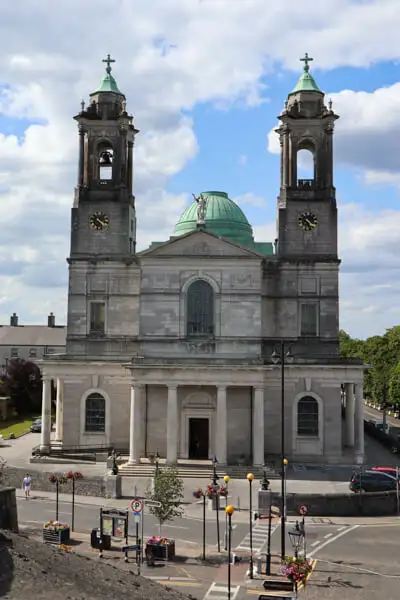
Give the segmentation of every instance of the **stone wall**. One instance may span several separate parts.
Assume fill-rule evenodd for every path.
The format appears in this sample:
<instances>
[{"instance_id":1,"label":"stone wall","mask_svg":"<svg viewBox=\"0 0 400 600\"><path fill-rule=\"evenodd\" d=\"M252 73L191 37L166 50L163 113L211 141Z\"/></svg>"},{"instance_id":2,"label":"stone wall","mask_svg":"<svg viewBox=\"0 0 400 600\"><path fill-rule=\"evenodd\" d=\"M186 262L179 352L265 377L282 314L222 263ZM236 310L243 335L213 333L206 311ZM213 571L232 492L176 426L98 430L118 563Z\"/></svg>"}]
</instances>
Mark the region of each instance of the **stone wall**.
<instances>
[{"instance_id":1,"label":"stone wall","mask_svg":"<svg viewBox=\"0 0 400 600\"><path fill-rule=\"evenodd\" d=\"M16 495L15 488L11 487L2 487L0 490L0 529L10 530L18 533L18 521L17 512Z\"/></svg>"},{"instance_id":2,"label":"stone wall","mask_svg":"<svg viewBox=\"0 0 400 600\"><path fill-rule=\"evenodd\" d=\"M82 471L83 478L75 482L75 494L83 496L87 496L104 497L106 489L105 481L104 477L85 477L84 471ZM50 474L61 475L66 471L52 471L44 472L31 469L28 471L32 478L32 493L38 490L48 492L55 492L55 485L49 481ZM4 486L8 486L20 489L22 488L22 481L26 474L26 469L10 468L6 467L3 471L3 477L2 482ZM70 480L61 486L60 492L68 494L72 493L72 483Z\"/></svg>"},{"instance_id":3,"label":"stone wall","mask_svg":"<svg viewBox=\"0 0 400 600\"><path fill-rule=\"evenodd\" d=\"M309 516L323 517L336 516L375 516L392 515L397 513L397 500L396 492L371 493L355 494L357 493L337 494L287 494L287 515L299 515L299 508L302 504L307 506ZM258 498L259 503L258 509L261 514L267 514L270 500L270 493L259 491ZM272 493L272 504L279 507L281 506L281 498L280 494Z\"/></svg>"}]
</instances>

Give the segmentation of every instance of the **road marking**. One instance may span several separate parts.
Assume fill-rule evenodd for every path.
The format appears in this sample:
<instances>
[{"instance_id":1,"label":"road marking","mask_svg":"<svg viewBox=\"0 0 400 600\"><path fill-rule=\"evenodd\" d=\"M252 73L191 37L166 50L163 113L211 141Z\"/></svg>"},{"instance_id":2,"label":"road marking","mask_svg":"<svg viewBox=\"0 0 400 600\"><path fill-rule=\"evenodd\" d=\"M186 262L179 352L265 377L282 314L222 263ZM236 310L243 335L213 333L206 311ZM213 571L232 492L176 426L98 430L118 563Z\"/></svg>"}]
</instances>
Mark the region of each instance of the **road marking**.
<instances>
[{"instance_id":1,"label":"road marking","mask_svg":"<svg viewBox=\"0 0 400 600\"><path fill-rule=\"evenodd\" d=\"M260 552L267 543L268 529L268 525L264 524L258 524L253 527L252 532L252 544L254 552ZM248 532L240 543L234 550L243 550L250 551L250 535ZM279 525L276 524L271 526L271 537L276 530Z\"/></svg>"},{"instance_id":2,"label":"road marking","mask_svg":"<svg viewBox=\"0 0 400 600\"><path fill-rule=\"evenodd\" d=\"M161 580L156 581L160 584L174 586L198 587L202 586L201 585L201 584L197 582L181 581Z\"/></svg>"},{"instance_id":3,"label":"road marking","mask_svg":"<svg viewBox=\"0 0 400 600\"><path fill-rule=\"evenodd\" d=\"M163 524L163 527L167 527L171 528L180 529L188 530L189 528L190 527L178 526L171 525Z\"/></svg>"},{"instance_id":4,"label":"road marking","mask_svg":"<svg viewBox=\"0 0 400 600\"><path fill-rule=\"evenodd\" d=\"M315 558L312 562L311 566L311 570L307 576L306 579L306 584L307 582L311 576L316 566L317 562L317 561ZM304 583L300 583L298 586L298 591L302 589L305 585Z\"/></svg>"},{"instance_id":5,"label":"road marking","mask_svg":"<svg viewBox=\"0 0 400 600\"><path fill-rule=\"evenodd\" d=\"M313 547L314 547L320 544L321 542L318 540L314 542L310 545Z\"/></svg>"},{"instance_id":6,"label":"road marking","mask_svg":"<svg viewBox=\"0 0 400 600\"><path fill-rule=\"evenodd\" d=\"M333 533L329 533L325 535L324 538L325 539L327 539L333 536Z\"/></svg>"},{"instance_id":7,"label":"road marking","mask_svg":"<svg viewBox=\"0 0 400 600\"><path fill-rule=\"evenodd\" d=\"M223 585L217 584L213 582L202 600L226 600L227 598L228 590L227 586ZM231 586L231 592L230 596L231 600L235 600L240 590L240 586Z\"/></svg>"},{"instance_id":8,"label":"road marking","mask_svg":"<svg viewBox=\"0 0 400 600\"><path fill-rule=\"evenodd\" d=\"M359 525L355 525L351 527L350 527L334 536L330 538L315 548L309 556L309 558L313 558L313 555L317 552L318 552L324 548L329 544L337 540L343 536L353 531L359 527Z\"/></svg>"},{"instance_id":9,"label":"road marking","mask_svg":"<svg viewBox=\"0 0 400 600\"><path fill-rule=\"evenodd\" d=\"M337 531L339 532L344 530L345 528L346 530L346 526L343 526L339 528L338 529Z\"/></svg>"}]
</instances>

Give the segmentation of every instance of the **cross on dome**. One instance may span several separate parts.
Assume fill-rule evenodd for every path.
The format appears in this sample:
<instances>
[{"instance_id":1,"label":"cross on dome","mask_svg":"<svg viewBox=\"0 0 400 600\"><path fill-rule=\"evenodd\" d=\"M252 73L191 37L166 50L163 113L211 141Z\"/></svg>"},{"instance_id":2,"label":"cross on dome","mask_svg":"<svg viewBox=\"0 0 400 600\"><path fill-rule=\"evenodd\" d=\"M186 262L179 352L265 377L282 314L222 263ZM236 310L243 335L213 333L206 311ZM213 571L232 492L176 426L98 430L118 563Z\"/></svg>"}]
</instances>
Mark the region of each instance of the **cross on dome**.
<instances>
[{"instance_id":1,"label":"cross on dome","mask_svg":"<svg viewBox=\"0 0 400 600\"><path fill-rule=\"evenodd\" d=\"M310 58L307 52L306 52L304 57L299 59L300 61L304 62L304 71L307 72L308 72L310 68L309 63L310 62L314 60L311 56Z\"/></svg>"},{"instance_id":2,"label":"cross on dome","mask_svg":"<svg viewBox=\"0 0 400 600\"><path fill-rule=\"evenodd\" d=\"M111 67L111 63L115 63L116 62L115 59L112 59L109 53L106 58L107 59L103 59L102 62L107 64L106 69L107 74L110 74L112 69Z\"/></svg>"}]
</instances>

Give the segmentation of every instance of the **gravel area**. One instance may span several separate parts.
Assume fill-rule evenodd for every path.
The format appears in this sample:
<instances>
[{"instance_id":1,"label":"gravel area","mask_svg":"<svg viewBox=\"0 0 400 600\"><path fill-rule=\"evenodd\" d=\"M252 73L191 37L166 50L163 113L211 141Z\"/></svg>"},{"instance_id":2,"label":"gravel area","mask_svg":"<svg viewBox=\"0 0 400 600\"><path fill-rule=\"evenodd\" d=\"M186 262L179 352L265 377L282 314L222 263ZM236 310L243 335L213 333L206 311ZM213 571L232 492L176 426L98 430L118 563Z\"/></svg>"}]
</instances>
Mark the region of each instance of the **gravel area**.
<instances>
[{"instance_id":1,"label":"gravel area","mask_svg":"<svg viewBox=\"0 0 400 600\"><path fill-rule=\"evenodd\" d=\"M24 535L0 531L0 597L9 600L25 600L31 598L37 600L120 600L125 597L131 600L179 600L194 598L136 575L131 571L123 571L115 567L29 539Z\"/></svg>"}]
</instances>

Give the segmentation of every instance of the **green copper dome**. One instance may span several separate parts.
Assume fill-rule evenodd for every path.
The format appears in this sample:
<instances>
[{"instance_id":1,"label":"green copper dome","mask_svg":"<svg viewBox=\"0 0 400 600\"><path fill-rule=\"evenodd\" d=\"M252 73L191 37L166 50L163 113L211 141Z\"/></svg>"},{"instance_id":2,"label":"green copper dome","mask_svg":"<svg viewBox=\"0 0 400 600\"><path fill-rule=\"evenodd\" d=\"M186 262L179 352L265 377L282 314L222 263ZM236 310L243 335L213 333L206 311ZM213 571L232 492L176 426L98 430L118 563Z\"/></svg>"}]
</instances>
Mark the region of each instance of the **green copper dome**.
<instances>
[{"instance_id":1,"label":"green copper dome","mask_svg":"<svg viewBox=\"0 0 400 600\"><path fill-rule=\"evenodd\" d=\"M116 61L109 56L111 55L107 55L107 58L102 61L106 64L106 72L101 81L99 87L95 91L90 94L90 96L101 93L111 92L124 96L119 89L115 79L111 74L111 63Z\"/></svg>"},{"instance_id":2,"label":"green copper dome","mask_svg":"<svg viewBox=\"0 0 400 600\"><path fill-rule=\"evenodd\" d=\"M206 199L206 205L203 229L212 233L220 237L226 238L247 248L255 248L252 228L240 207L228 197L227 193L216 191L201 192ZM173 236L179 236L198 230L198 220L197 213L198 205L195 200L190 206L186 208L176 225Z\"/></svg>"},{"instance_id":3,"label":"green copper dome","mask_svg":"<svg viewBox=\"0 0 400 600\"><path fill-rule=\"evenodd\" d=\"M304 58L299 59L304 62L304 69L295 87L289 95L298 93L299 92L315 92L322 93L309 71L309 62L314 60L306 53Z\"/></svg>"}]
</instances>

